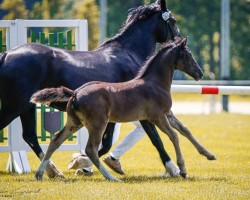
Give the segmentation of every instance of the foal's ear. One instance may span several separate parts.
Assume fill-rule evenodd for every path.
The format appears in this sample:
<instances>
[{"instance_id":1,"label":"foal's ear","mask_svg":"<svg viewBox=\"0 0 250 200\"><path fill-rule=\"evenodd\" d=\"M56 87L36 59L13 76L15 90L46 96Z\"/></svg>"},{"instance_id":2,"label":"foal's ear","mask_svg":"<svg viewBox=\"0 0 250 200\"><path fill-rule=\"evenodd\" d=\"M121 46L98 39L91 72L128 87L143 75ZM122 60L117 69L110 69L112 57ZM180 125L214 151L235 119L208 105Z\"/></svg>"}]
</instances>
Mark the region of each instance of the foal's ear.
<instances>
[{"instance_id":1,"label":"foal's ear","mask_svg":"<svg viewBox=\"0 0 250 200\"><path fill-rule=\"evenodd\" d=\"M182 49L183 48L187 45L188 38L186 37L187 38L183 38L180 44Z\"/></svg>"}]
</instances>

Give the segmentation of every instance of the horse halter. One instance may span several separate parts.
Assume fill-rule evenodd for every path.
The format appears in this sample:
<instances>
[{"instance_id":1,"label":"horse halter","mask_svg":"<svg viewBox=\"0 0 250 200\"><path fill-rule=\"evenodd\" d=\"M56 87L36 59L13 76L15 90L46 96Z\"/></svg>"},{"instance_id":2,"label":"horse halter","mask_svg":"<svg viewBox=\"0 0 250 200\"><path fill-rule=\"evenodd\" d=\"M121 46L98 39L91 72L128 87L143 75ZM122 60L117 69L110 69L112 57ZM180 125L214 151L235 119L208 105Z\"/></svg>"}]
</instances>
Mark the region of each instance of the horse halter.
<instances>
[{"instance_id":1,"label":"horse halter","mask_svg":"<svg viewBox=\"0 0 250 200\"><path fill-rule=\"evenodd\" d=\"M170 11L166 11L162 13L162 17L164 21L167 21L170 17L171 12Z\"/></svg>"},{"instance_id":2,"label":"horse halter","mask_svg":"<svg viewBox=\"0 0 250 200\"><path fill-rule=\"evenodd\" d=\"M177 37L176 31L175 31L173 26L170 22L169 20L171 16L171 12L168 10L164 12L162 12L162 18L165 22L166 20L166 22L173 37L173 39L176 35Z\"/></svg>"}]
</instances>

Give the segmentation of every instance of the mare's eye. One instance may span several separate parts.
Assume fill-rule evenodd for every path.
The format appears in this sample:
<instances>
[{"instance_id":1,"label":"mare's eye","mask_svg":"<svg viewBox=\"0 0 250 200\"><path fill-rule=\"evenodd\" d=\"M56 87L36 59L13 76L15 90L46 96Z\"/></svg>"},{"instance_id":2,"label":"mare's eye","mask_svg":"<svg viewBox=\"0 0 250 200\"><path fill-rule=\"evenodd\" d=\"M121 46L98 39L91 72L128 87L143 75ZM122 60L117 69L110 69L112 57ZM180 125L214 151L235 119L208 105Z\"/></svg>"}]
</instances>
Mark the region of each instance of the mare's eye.
<instances>
[{"instance_id":1,"label":"mare's eye","mask_svg":"<svg viewBox=\"0 0 250 200\"><path fill-rule=\"evenodd\" d=\"M185 55L182 51L180 54L180 58L181 56L182 58L186 56Z\"/></svg>"}]
</instances>

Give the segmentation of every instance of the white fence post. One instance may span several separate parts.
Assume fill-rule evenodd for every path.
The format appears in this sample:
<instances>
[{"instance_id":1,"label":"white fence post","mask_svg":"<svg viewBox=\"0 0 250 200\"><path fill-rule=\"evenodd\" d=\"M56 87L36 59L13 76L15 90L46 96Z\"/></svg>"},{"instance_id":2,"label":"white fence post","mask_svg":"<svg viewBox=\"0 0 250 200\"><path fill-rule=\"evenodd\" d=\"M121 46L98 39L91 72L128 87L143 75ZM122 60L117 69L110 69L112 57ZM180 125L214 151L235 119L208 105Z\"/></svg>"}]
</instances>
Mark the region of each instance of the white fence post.
<instances>
[{"instance_id":1,"label":"white fence post","mask_svg":"<svg viewBox=\"0 0 250 200\"><path fill-rule=\"evenodd\" d=\"M6 42L7 50L15 48L17 46L27 43L27 27L70 27L75 28L75 36L76 50L87 51L88 49L88 27L87 20L28 20L19 19L15 20L0 20L0 27L6 27ZM8 146L0 146L0 152L10 152L10 155L7 164L6 170L20 174L30 172L30 168L26 152L32 150L24 141L22 137L22 128L20 119L18 116L8 127ZM86 142L83 138L85 138L88 134L86 128L80 130L77 134L77 143L75 144L62 145L58 150L69 150L80 151L84 146ZM41 145L42 149L46 150L49 144Z\"/></svg>"},{"instance_id":2,"label":"white fence post","mask_svg":"<svg viewBox=\"0 0 250 200\"><path fill-rule=\"evenodd\" d=\"M88 50L88 25L86 20L80 20L78 21L79 25L80 26L76 27L75 36L76 44L76 48L77 50L86 51Z\"/></svg>"},{"instance_id":3,"label":"white fence post","mask_svg":"<svg viewBox=\"0 0 250 200\"><path fill-rule=\"evenodd\" d=\"M30 168L28 160L26 153L26 150L31 148L25 142L22 137L22 130L21 121L19 117L12 121L13 122L9 125L8 132L8 143L10 146L10 153L8 161L6 170L11 172L20 173L18 174L30 172Z\"/></svg>"}]
</instances>

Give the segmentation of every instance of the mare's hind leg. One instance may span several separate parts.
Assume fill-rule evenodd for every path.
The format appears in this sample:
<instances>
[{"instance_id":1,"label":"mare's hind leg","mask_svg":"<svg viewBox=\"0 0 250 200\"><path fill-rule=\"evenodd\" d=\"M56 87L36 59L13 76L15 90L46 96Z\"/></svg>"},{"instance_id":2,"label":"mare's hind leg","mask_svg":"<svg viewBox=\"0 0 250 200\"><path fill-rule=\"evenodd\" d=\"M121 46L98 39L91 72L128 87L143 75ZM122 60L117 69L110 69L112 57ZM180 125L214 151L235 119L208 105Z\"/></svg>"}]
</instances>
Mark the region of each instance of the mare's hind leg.
<instances>
[{"instance_id":1,"label":"mare's hind leg","mask_svg":"<svg viewBox=\"0 0 250 200\"><path fill-rule=\"evenodd\" d=\"M93 163L101 173L107 180L114 181L120 181L120 180L116 178L108 171L107 171L101 163L99 159L98 152L98 148L101 142L103 134L107 125L107 123L103 122L102 124L100 121L100 124L97 120L93 123L88 123L88 126L86 125L87 128L89 133L89 137L85 151L87 155Z\"/></svg>"},{"instance_id":2,"label":"mare's hind leg","mask_svg":"<svg viewBox=\"0 0 250 200\"><path fill-rule=\"evenodd\" d=\"M0 112L0 130L1 130L9 125L13 120L19 116L20 111L15 109L15 105L11 106L10 104L5 104L5 103L2 99L1 103Z\"/></svg>"},{"instance_id":3,"label":"mare's hind leg","mask_svg":"<svg viewBox=\"0 0 250 200\"><path fill-rule=\"evenodd\" d=\"M102 138L102 147L103 148L99 149L98 153L99 157L100 157L105 154L108 153L112 146L113 134L114 134L115 126L117 124L110 122L107 125L107 126Z\"/></svg>"},{"instance_id":4,"label":"mare's hind leg","mask_svg":"<svg viewBox=\"0 0 250 200\"><path fill-rule=\"evenodd\" d=\"M162 116L150 119L150 121L160 128L160 130L167 134L170 139L172 142L174 146L176 154L177 160L177 165L179 166L180 170L180 175L185 178L187 173L186 174L186 169L183 156L179 145L179 139L177 134L174 130L169 123L169 122L166 116L164 115Z\"/></svg>"},{"instance_id":5,"label":"mare's hind leg","mask_svg":"<svg viewBox=\"0 0 250 200\"><path fill-rule=\"evenodd\" d=\"M171 110L170 112L167 116L170 123L173 128L174 128L184 136L193 144L200 154L205 156L209 160L216 160L215 156L211 153L205 148L195 139L190 131L176 118L172 112Z\"/></svg>"},{"instance_id":6,"label":"mare's hind leg","mask_svg":"<svg viewBox=\"0 0 250 200\"><path fill-rule=\"evenodd\" d=\"M35 173L35 178L38 180L42 180L44 171L46 167L50 161L50 159L55 150L60 147L61 144L71 135L82 127L82 125L77 125L72 122L68 116L67 122L63 129L53 137L45 155L38 169Z\"/></svg>"},{"instance_id":7,"label":"mare's hind leg","mask_svg":"<svg viewBox=\"0 0 250 200\"><path fill-rule=\"evenodd\" d=\"M38 142L38 140L36 132L35 106L33 103L29 109L24 112L22 112L20 116L22 124L23 130L23 138L29 145L35 153L40 160L42 160L44 156L45 155L40 146ZM52 162L51 162L47 165L46 170L47 174L49 178L53 178L57 176L63 176L63 174L56 168Z\"/></svg>"}]
</instances>

